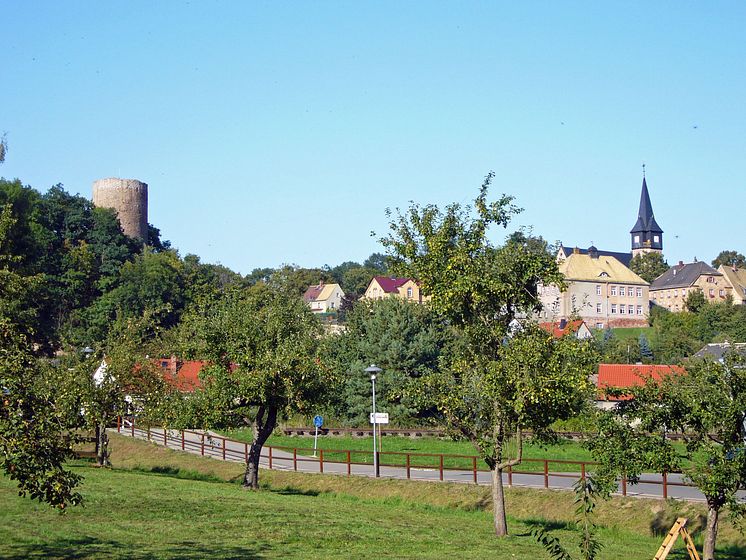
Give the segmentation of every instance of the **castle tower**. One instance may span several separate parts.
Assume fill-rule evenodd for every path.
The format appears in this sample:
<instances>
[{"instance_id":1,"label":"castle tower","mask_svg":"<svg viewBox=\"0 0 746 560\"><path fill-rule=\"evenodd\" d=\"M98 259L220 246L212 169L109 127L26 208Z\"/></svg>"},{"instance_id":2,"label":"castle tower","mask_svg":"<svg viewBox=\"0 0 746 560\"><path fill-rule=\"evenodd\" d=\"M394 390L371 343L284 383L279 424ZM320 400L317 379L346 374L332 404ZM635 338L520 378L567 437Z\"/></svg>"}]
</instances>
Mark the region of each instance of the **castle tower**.
<instances>
[{"instance_id":1,"label":"castle tower","mask_svg":"<svg viewBox=\"0 0 746 560\"><path fill-rule=\"evenodd\" d=\"M663 231L657 223L654 216L645 177L643 175L643 180L637 221L630 232L631 236L632 257L649 252L662 252L663 248L663 244L662 237Z\"/></svg>"},{"instance_id":2,"label":"castle tower","mask_svg":"<svg viewBox=\"0 0 746 560\"><path fill-rule=\"evenodd\" d=\"M93 182L93 202L95 206L115 209L123 231L129 237L140 239L147 244L148 238L148 184L132 179L104 178Z\"/></svg>"}]
</instances>

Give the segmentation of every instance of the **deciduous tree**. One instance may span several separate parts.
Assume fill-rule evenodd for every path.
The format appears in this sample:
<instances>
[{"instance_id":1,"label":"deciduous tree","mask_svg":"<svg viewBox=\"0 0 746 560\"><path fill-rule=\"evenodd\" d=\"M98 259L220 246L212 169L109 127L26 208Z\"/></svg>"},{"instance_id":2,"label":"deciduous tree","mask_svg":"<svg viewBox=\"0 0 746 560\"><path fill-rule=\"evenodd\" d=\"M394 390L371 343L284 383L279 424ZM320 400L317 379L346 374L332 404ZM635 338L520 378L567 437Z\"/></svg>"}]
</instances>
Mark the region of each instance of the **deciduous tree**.
<instances>
[{"instance_id":1,"label":"deciduous tree","mask_svg":"<svg viewBox=\"0 0 746 560\"><path fill-rule=\"evenodd\" d=\"M639 254L633 257L630 263L630 269L644 279L646 282L651 283L659 276L668 270L669 266L661 253L652 250L651 252Z\"/></svg>"},{"instance_id":2,"label":"deciduous tree","mask_svg":"<svg viewBox=\"0 0 746 560\"><path fill-rule=\"evenodd\" d=\"M518 210L512 203L512 197L504 196L494 202L487 201L488 188L494 176L490 173L483 184L473 208L452 204L441 210L433 205L421 206L414 204L403 214L398 212L391 222L389 235L381 240L389 252L394 271L418 279L434 310L444 316L461 337L449 367L427 377L426 392L444 415L451 430L470 440L478 450L492 471L495 532L499 537L507 534L502 477L503 470L521 462L524 430L532 429L540 436L548 436L553 420L570 417L582 408L593 362L591 347L569 337L555 341L544 331L529 327L510 339L510 326L518 313L530 313L540 308L537 292L539 284L564 284L552 254L536 251L525 243L509 242L502 247L495 247L488 239L489 226L506 226Z\"/></svg>"}]
</instances>

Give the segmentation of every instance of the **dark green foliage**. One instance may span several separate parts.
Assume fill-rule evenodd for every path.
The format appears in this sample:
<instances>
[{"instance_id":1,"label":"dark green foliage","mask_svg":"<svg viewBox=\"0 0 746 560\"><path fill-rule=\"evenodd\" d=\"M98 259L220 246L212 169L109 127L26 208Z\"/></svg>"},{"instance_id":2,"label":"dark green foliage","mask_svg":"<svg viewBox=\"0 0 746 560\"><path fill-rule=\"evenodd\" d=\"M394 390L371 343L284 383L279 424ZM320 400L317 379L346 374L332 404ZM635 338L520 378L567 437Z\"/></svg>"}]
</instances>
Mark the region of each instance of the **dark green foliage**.
<instances>
[{"instance_id":1,"label":"dark green foliage","mask_svg":"<svg viewBox=\"0 0 746 560\"><path fill-rule=\"evenodd\" d=\"M730 266L734 266L740 268L746 267L746 256L739 252L734 250L725 250L720 252L716 258L712 262L713 267L717 268L721 265Z\"/></svg>"},{"instance_id":2,"label":"dark green foliage","mask_svg":"<svg viewBox=\"0 0 746 560\"><path fill-rule=\"evenodd\" d=\"M638 254L632 258L629 268L645 280L646 282L651 283L659 276L668 270L669 266L660 252L653 251L648 253Z\"/></svg>"},{"instance_id":3,"label":"dark green foliage","mask_svg":"<svg viewBox=\"0 0 746 560\"><path fill-rule=\"evenodd\" d=\"M686 310L695 313L699 312L707 303L706 299L702 290L700 289L690 289L685 300L684 305Z\"/></svg>"},{"instance_id":4,"label":"dark green foliage","mask_svg":"<svg viewBox=\"0 0 746 560\"><path fill-rule=\"evenodd\" d=\"M339 371L344 374L344 391L337 405L337 415L351 425L363 426L368 424L368 415L371 410L371 382L364 369L374 362L383 369L377 380L378 410L388 412L394 425L408 425L432 411L428 408L422 409L411 397L412 384L425 374L436 370L442 354L451 340L452 332L428 307L393 297L380 300L360 300L347 316L347 330L330 344L331 355Z\"/></svg>"},{"instance_id":5,"label":"dark green foliage","mask_svg":"<svg viewBox=\"0 0 746 560\"><path fill-rule=\"evenodd\" d=\"M652 351L648 340L644 333L641 333L638 340L639 352L642 359L645 363L653 363L654 356Z\"/></svg>"}]
</instances>

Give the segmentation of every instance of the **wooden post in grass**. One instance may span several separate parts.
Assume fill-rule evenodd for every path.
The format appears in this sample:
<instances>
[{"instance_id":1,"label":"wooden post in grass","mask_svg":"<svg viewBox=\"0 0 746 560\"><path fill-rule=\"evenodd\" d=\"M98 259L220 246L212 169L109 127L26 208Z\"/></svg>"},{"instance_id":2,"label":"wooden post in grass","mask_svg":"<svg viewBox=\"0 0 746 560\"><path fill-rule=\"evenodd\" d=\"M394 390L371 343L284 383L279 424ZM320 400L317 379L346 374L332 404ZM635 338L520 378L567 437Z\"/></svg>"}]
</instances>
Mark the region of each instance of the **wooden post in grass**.
<instances>
[{"instance_id":1,"label":"wooden post in grass","mask_svg":"<svg viewBox=\"0 0 746 560\"><path fill-rule=\"evenodd\" d=\"M319 453L319 472L322 473L324 472L324 450L320 448Z\"/></svg>"},{"instance_id":2,"label":"wooden post in grass","mask_svg":"<svg viewBox=\"0 0 746 560\"><path fill-rule=\"evenodd\" d=\"M473 456L472 459L473 476L473 480L474 484L478 484L477 464L477 460L476 456Z\"/></svg>"},{"instance_id":3,"label":"wooden post in grass","mask_svg":"<svg viewBox=\"0 0 746 560\"><path fill-rule=\"evenodd\" d=\"M440 454L439 461L439 475L440 481L443 481L444 477L444 458L443 454Z\"/></svg>"},{"instance_id":4,"label":"wooden post in grass","mask_svg":"<svg viewBox=\"0 0 746 560\"><path fill-rule=\"evenodd\" d=\"M185 435L183 430L181 430L181 450L184 451L185 447Z\"/></svg>"},{"instance_id":5,"label":"wooden post in grass","mask_svg":"<svg viewBox=\"0 0 746 560\"><path fill-rule=\"evenodd\" d=\"M544 486L545 488L549 488L549 484L548 465L548 460L544 458Z\"/></svg>"},{"instance_id":6,"label":"wooden post in grass","mask_svg":"<svg viewBox=\"0 0 746 560\"><path fill-rule=\"evenodd\" d=\"M202 433L201 438L201 455L204 456L205 448L205 435L206 434Z\"/></svg>"},{"instance_id":7,"label":"wooden post in grass","mask_svg":"<svg viewBox=\"0 0 746 560\"><path fill-rule=\"evenodd\" d=\"M406 475L407 479L410 479L411 475L411 460L410 455L408 452L406 455Z\"/></svg>"},{"instance_id":8,"label":"wooden post in grass","mask_svg":"<svg viewBox=\"0 0 746 560\"><path fill-rule=\"evenodd\" d=\"M350 476L351 476L351 451L349 450L347 450L347 475Z\"/></svg>"},{"instance_id":9,"label":"wooden post in grass","mask_svg":"<svg viewBox=\"0 0 746 560\"><path fill-rule=\"evenodd\" d=\"M297 471L297 448L294 448L293 451L293 465L294 471Z\"/></svg>"}]
</instances>

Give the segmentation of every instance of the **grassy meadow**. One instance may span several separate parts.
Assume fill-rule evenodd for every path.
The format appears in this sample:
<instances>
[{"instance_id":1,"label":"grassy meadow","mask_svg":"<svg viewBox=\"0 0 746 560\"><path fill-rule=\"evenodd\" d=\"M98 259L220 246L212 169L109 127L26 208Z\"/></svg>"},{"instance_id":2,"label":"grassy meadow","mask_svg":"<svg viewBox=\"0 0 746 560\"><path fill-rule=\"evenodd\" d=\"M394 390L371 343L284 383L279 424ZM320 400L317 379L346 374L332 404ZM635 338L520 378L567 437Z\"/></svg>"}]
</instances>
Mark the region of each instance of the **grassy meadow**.
<instances>
[{"instance_id":1,"label":"grassy meadow","mask_svg":"<svg viewBox=\"0 0 746 560\"><path fill-rule=\"evenodd\" d=\"M489 489L484 487L262 471L263 492L247 492L238 485L243 466L165 449L112 434L114 470L100 470L83 461L75 463L75 470L86 477L82 489L86 503L62 515L42 504L18 497L13 482L0 477L0 558L71 558L184 559L188 558L251 559L326 557L351 558L549 558L529 533L534 526L546 526L570 547L578 540L572 529L573 496L570 492L507 488L510 537L498 540L492 537ZM688 515L695 527L702 527L703 506L669 501L614 498L598 507L601 540L605 546L600 558L651 559L669 526L678 515ZM728 522L723 523L718 558L731 559L746 557L743 539ZM680 544L670 559L688 558Z\"/></svg>"}]
</instances>

